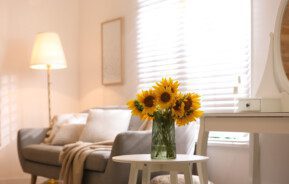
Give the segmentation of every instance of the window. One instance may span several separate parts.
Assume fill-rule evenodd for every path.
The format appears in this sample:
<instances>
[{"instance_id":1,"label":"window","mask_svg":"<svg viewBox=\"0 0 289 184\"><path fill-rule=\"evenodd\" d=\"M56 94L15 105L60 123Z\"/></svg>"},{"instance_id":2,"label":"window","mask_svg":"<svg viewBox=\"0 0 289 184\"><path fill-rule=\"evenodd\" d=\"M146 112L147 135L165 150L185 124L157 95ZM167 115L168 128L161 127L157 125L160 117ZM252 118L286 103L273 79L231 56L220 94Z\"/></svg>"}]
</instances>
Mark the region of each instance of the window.
<instances>
[{"instance_id":1,"label":"window","mask_svg":"<svg viewBox=\"0 0 289 184\"><path fill-rule=\"evenodd\" d=\"M249 0L144 0L138 0L137 35L138 66L139 80L139 89L146 89L152 86L155 81L159 80L163 77L171 77L180 81L182 85L182 92L192 91L197 92L202 95L202 103L203 109L207 112L233 112L236 108L236 99L239 97L250 97L251 84L251 1ZM244 137L248 137L247 134L233 134L215 133L210 136L212 140L218 138L236 140Z\"/></svg>"}]
</instances>

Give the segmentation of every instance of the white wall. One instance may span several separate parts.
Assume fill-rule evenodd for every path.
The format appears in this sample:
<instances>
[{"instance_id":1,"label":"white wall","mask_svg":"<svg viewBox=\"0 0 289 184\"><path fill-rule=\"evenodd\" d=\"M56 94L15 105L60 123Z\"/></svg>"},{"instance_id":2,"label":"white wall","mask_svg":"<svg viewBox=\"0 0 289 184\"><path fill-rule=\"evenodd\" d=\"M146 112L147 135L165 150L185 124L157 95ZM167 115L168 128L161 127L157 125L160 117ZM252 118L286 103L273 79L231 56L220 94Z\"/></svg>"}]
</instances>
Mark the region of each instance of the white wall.
<instances>
[{"instance_id":1,"label":"white wall","mask_svg":"<svg viewBox=\"0 0 289 184\"><path fill-rule=\"evenodd\" d=\"M217 144L213 144L209 143L208 148L208 155L210 159L208 163L208 172L210 180L214 182L214 184L249 184L249 156L248 152L249 148L249 145L235 145L227 144L229 145L223 144L224 145Z\"/></svg>"},{"instance_id":2,"label":"white wall","mask_svg":"<svg viewBox=\"0 0 289 184\"><path fill-rule=\"evenodd\" d=\"M81 109L84 109L95 106L110 105L122 105L126 103L128 99L133 98L136 93L137 87L137 77L136 54L136 30L135 26L137 5L137 0L104 0L102 1L86 0L80 2L80 56L81 60L80 75L81 73L80 81ZM124 58L124 81L123 85L103 86L101 83L101 37L100 39L101 22L121 16L123 16L125 20L124 30L125 39Z\"/></svg>"},{"instance_id":3,"label":"white wall","mask_svg":"<svg viewBox=\"0 0 289 184\"><path fill-rule=\"evenodd\" d=\"M289 177L288 173L289 169L289 136L287 135L283 135L266 134L262 135L261 135L260 139L261 151L261 183L264 184L288 184L289 182Z\"/></svg>"},{"instance_id":4,"label":"white wall","mask_svg":"<svg viewBox=\"0 0 289 184\"><path fill-rule=\"evenodd\" d=\"M35 34L44 31L54 31L59 33L67 58L68 68L64 70L52 71L52 112L55 114L66 112L74 112L79 110L79 79L78 42L79 34L78 30L79 24L79 12L78 0L0 0L0 106L1 143L0 152L0 180L11 178L18 178L26 176L20 168L16 148L16 133L19 128L28 127L43 127L48 125L46 78L46 72L29 69L30 56Z\"/></svg>"}]
</instances>

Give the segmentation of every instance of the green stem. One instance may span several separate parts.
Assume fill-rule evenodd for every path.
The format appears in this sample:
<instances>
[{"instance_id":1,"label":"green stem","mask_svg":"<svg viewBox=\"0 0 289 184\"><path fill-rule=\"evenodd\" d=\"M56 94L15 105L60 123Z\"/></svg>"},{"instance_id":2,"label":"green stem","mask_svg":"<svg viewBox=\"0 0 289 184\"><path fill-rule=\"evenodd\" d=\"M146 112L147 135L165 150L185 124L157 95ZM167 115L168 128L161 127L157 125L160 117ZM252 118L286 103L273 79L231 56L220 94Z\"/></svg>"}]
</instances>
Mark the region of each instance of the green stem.
<instances>
[{"instance_id":1,"label":"green stem","mask_svg":"<svg viewBox=\"0 0 289 184\"><path fill-rule=\"evenodd\" d=\"M171 115L172 114L168 111L164 111L162 112L158 112L154 114L153 130L152 145L152 158L175 158L175 133L174 120Z\"/></svg>"}]
</instances>

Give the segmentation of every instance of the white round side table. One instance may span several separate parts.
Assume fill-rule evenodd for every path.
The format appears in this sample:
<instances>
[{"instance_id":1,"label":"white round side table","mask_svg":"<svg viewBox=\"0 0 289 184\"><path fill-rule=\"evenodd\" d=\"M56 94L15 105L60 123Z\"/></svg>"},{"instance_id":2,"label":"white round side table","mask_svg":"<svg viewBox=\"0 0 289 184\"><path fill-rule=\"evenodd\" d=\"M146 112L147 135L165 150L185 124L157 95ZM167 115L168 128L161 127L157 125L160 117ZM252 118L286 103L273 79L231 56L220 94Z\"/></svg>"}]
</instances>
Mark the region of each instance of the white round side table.
<instances>
[{"instance_id":1,"label":"white round side table","mask_svg":"<svg viewBox=\"0 0 289 184\"><path fill-rule=\"evenodd\" d=\"M170 179L172 184L177 184L177 176L178 172L183 173L185 177L185 184L193 184L192 173L192 163L205 162L210 158L204 156L194 155L177 154L176 159L166 160L159 160L151 159L149 154L136 154L132 155L125 155L117 156L113 157L113 161L122 163L126 163L130 164L130 168L129 183L127 184L136 184L137 178L138 170L142 170L142 184L150 184L150 173L156 171L170 171Z\"/></svg>"}]
</instances>

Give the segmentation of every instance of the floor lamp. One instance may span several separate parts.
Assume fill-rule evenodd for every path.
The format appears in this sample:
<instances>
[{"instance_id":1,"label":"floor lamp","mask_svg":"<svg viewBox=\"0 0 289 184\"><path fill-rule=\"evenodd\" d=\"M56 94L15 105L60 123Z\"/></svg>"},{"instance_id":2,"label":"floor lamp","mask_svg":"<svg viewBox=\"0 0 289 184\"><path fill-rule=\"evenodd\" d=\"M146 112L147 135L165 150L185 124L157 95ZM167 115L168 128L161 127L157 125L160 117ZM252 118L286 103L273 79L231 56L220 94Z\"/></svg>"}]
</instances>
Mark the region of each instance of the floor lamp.
<instances>
[{"instance_id":1,"label":"floor lamp","mask_svg":"<svg viewBox=\"0 0 289 184\"><path fill-rule=\"evenodd\" d=\"M36 35L36 36L33 48L32 53L30 68L34 69L45 70L47 71L47 80L48 102L48 107L49 123L50 127L52 122L51 109L51 92L50 71L54 69L62 69L67 67L65 57L59 36L55 33L51 32L44 32Z\"/></svg>"}]
</instances>

